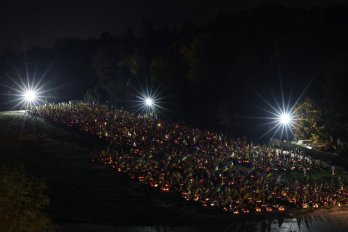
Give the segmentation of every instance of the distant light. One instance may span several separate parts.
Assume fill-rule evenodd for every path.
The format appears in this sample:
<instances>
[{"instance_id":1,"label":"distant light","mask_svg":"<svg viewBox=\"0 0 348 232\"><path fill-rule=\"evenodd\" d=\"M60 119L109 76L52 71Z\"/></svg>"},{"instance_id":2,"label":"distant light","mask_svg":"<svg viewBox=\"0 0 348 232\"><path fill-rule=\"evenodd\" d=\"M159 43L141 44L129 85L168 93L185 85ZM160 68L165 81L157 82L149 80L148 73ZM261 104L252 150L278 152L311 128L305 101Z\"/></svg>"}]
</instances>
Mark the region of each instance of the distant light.
<instances>
[{"instance_id":1,"label":"distant light","mask_svg":"<svg viewBox=\"0 0 348 232\"><path fill-rule=\"evenodd\" d=\"M36 101L37 97L37 93L35 91L31 90L27 90L24 94L24 98L27 103L30 103Z\"/></svg>"},{"instance_id":2,"label":"distant light","mask_svg":"<svg viewBox=\"0 0 348 232\"><path fill-rule=\"evenodd\" d=\"M287 125L291 123L291 115L288 113L282 113L279 118L279 120L280 124L285 125Z\"/></svg>"},{"instance_id":3,"label":"distant light","mask_svg":"<svg viewBox=\"0 0 348 232\"><path fill-rule=\"evenodd\" d=\"M151 98L147 98L145 99L145 103L148 107L152 107L154 103L152 99Z\"/></svg>"},{"instance_id":4,"label":"distant light","mask_svg":"<svg viewBox=\"0 0 348 232\"><path fill-rule=\"evenodd\" d=\"M161 98L159 98L155 91L152 91L148 90L144 92L139 92L139 96L137 96L138 100L136 101L138 102L137 104L138 110L136 111L140 111L146 115L150 114L155 115L161 107Z\"/></svg>"}]
</instances>

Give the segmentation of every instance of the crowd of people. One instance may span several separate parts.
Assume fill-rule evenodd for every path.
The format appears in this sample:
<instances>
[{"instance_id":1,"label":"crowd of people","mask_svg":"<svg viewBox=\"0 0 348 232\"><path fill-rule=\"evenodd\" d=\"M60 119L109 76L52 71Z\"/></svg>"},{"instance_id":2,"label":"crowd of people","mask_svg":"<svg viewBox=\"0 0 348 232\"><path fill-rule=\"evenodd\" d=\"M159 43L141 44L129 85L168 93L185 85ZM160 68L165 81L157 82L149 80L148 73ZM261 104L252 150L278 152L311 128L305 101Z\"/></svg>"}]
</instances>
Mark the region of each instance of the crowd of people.
<instances>
[{"instance_id":1,"label":"crowd of people","mask_svg":"<svg viewBox=\"0 0 348 232\"><path fill-rule=\"evenodd\" d=\"M121 109L115 109L109 106L84 102L72 104L53 104L42 106L31 112L36 115L83 131L107 140L111 144L98 154L98 158L102 163L111 167L120 172L125 172L132 178L145 183L164 192L171 192L179 195L189 201L200 202L203 207L210 207L219 208L234 214L269 212L281 212L288 209L301 208L316 208L326 206L340 206L347 203L348 193L344 179L337 175L320 179L316 178L315 173L328 169L323 163L298 151L286 151L266 145L255 145L243 139L233 139L221 133L192 128L182 123L169 123L159 118L136 115Z\"/></svg>"}]
</instances>

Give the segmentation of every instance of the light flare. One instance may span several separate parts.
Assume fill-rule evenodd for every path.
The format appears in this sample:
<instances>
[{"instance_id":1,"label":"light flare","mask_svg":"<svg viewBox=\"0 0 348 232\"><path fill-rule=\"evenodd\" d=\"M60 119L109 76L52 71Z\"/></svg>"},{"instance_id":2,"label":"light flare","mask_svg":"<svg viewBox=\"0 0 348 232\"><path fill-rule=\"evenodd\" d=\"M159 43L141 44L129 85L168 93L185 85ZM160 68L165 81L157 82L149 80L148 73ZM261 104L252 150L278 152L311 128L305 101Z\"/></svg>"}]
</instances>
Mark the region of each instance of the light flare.
<instances>
[{"instance_id":1,"label":"light flare","mask_svg":"<svg viewBox=\"0 0 348 232\"><path fill-rule=\"evenodd\" d=\"M154 103L153 99L148 97L148 98L145 99L145 102L146 106L151 107L153 107Z\"/></svg>"},{"instance_id":2,"label":"light flare","mask_svg":"<svg viewBox=\"0 0 348 232\"><path fill-rule=\"evenodd\" d=\"M27 103L31 103L36 101L37 99L37 95L36 91L32 90L28 90L26 91L25 91L23 95L24 99Z\"/></svg>"},{"instance_id":3,"label":"light flare","mask_svg":"<svg viewBox=\"0 0 348 232\"><path fill-rule=\"evenodd\" d=\"M289 125L287 124L291 123L292 119L291 115L289 113L285 112L286 113L282 113L279 118L279 122L284 125Z\"/></svg>"}]
</instances>

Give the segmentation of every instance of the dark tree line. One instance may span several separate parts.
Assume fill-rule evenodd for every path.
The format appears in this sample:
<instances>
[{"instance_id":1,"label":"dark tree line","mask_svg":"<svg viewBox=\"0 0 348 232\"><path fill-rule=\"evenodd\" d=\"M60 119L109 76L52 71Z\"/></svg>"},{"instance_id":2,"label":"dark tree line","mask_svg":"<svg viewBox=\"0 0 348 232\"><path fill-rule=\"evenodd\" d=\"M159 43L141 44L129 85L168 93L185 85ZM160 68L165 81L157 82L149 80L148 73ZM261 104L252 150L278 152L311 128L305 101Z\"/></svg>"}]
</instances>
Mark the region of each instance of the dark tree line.
<instances>
[{"instance_id":1,"label":"dark tree line","mask_svg":"<svg viewBox=\"0 0 348 232\"><path fill-rule=\"evenodd\" d=\"M305 90L303 97L309 97L323 110L333 137L347 139L347 100L348 48L348 8L341 6L308 9L294 8L286 8L279 6L262 6L254 9L228 15L221 13L215 21L201 26L188 22L178 28L156 28L156 22L144 21L143 32L136 36L130 27L123 35L115 36L105 32L100 37L87 39L65 38L58 40L52 48L35 48L26 52L27 60L33 63L29 65L32 73L36 67L38 73L42 73L48 68L46 78L52 80L49 84L52 88L58 86L53 93L61 100L84 99L99 101L134 110L133 103L140 89L146 86L160 89L164 101L163 106L169 110L160 112L162 116L187 121L198 126L227 129L235 135L246 135L256 138L269 128L260 126L266 122L251 118L254 116L267 116L267 112L261 109L269 109L259 95L274 103L276 98L279 102L282 85L286 100L291 96L290 104L294 104L297 98ZM23 59L23 54L1 51L0 55L1 69L12 70L12 66Z\"/></svg>"}]
</instances>

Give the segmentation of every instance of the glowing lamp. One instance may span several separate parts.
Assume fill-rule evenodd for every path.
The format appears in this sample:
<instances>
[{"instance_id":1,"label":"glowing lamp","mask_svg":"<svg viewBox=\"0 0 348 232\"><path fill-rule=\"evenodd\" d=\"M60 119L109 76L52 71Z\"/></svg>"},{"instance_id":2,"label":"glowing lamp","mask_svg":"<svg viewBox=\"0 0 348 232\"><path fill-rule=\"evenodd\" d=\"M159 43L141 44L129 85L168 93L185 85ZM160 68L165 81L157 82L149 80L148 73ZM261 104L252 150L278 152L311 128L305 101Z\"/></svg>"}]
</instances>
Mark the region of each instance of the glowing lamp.
<instances>
[{"instance_id":1,"label":"glowing lamp","mask_svg":"<svg viewBox=\"0 0 348 232\"><path fill-rule=\"evenodd\" d=\"M29 90L24 93L24 98L26 102L30 103L35 101L37 97L37 93L35 91Z\"/></svg>"},{"instance_id":2,"label":"glowing lamp","mask_svg":"<svg viewBox=\"0 0 348 232\"><path fill-rule=\"evenodd\" d=\"M151 107L153 106L153 100L150 98L146 98L145 101L146 106Z\"/></svg>"},{"instance_id":3,"label":"glowing lamp","mask_svg":"<svg viewBox=\"0 0 348 232\"><path fill-rule=\"evenodd\" d=\"M287 125L291 123L291 118L290 114L286 113L282 113L279 117L279 122L283 125Z\"/></svg>"}]
</instances>

